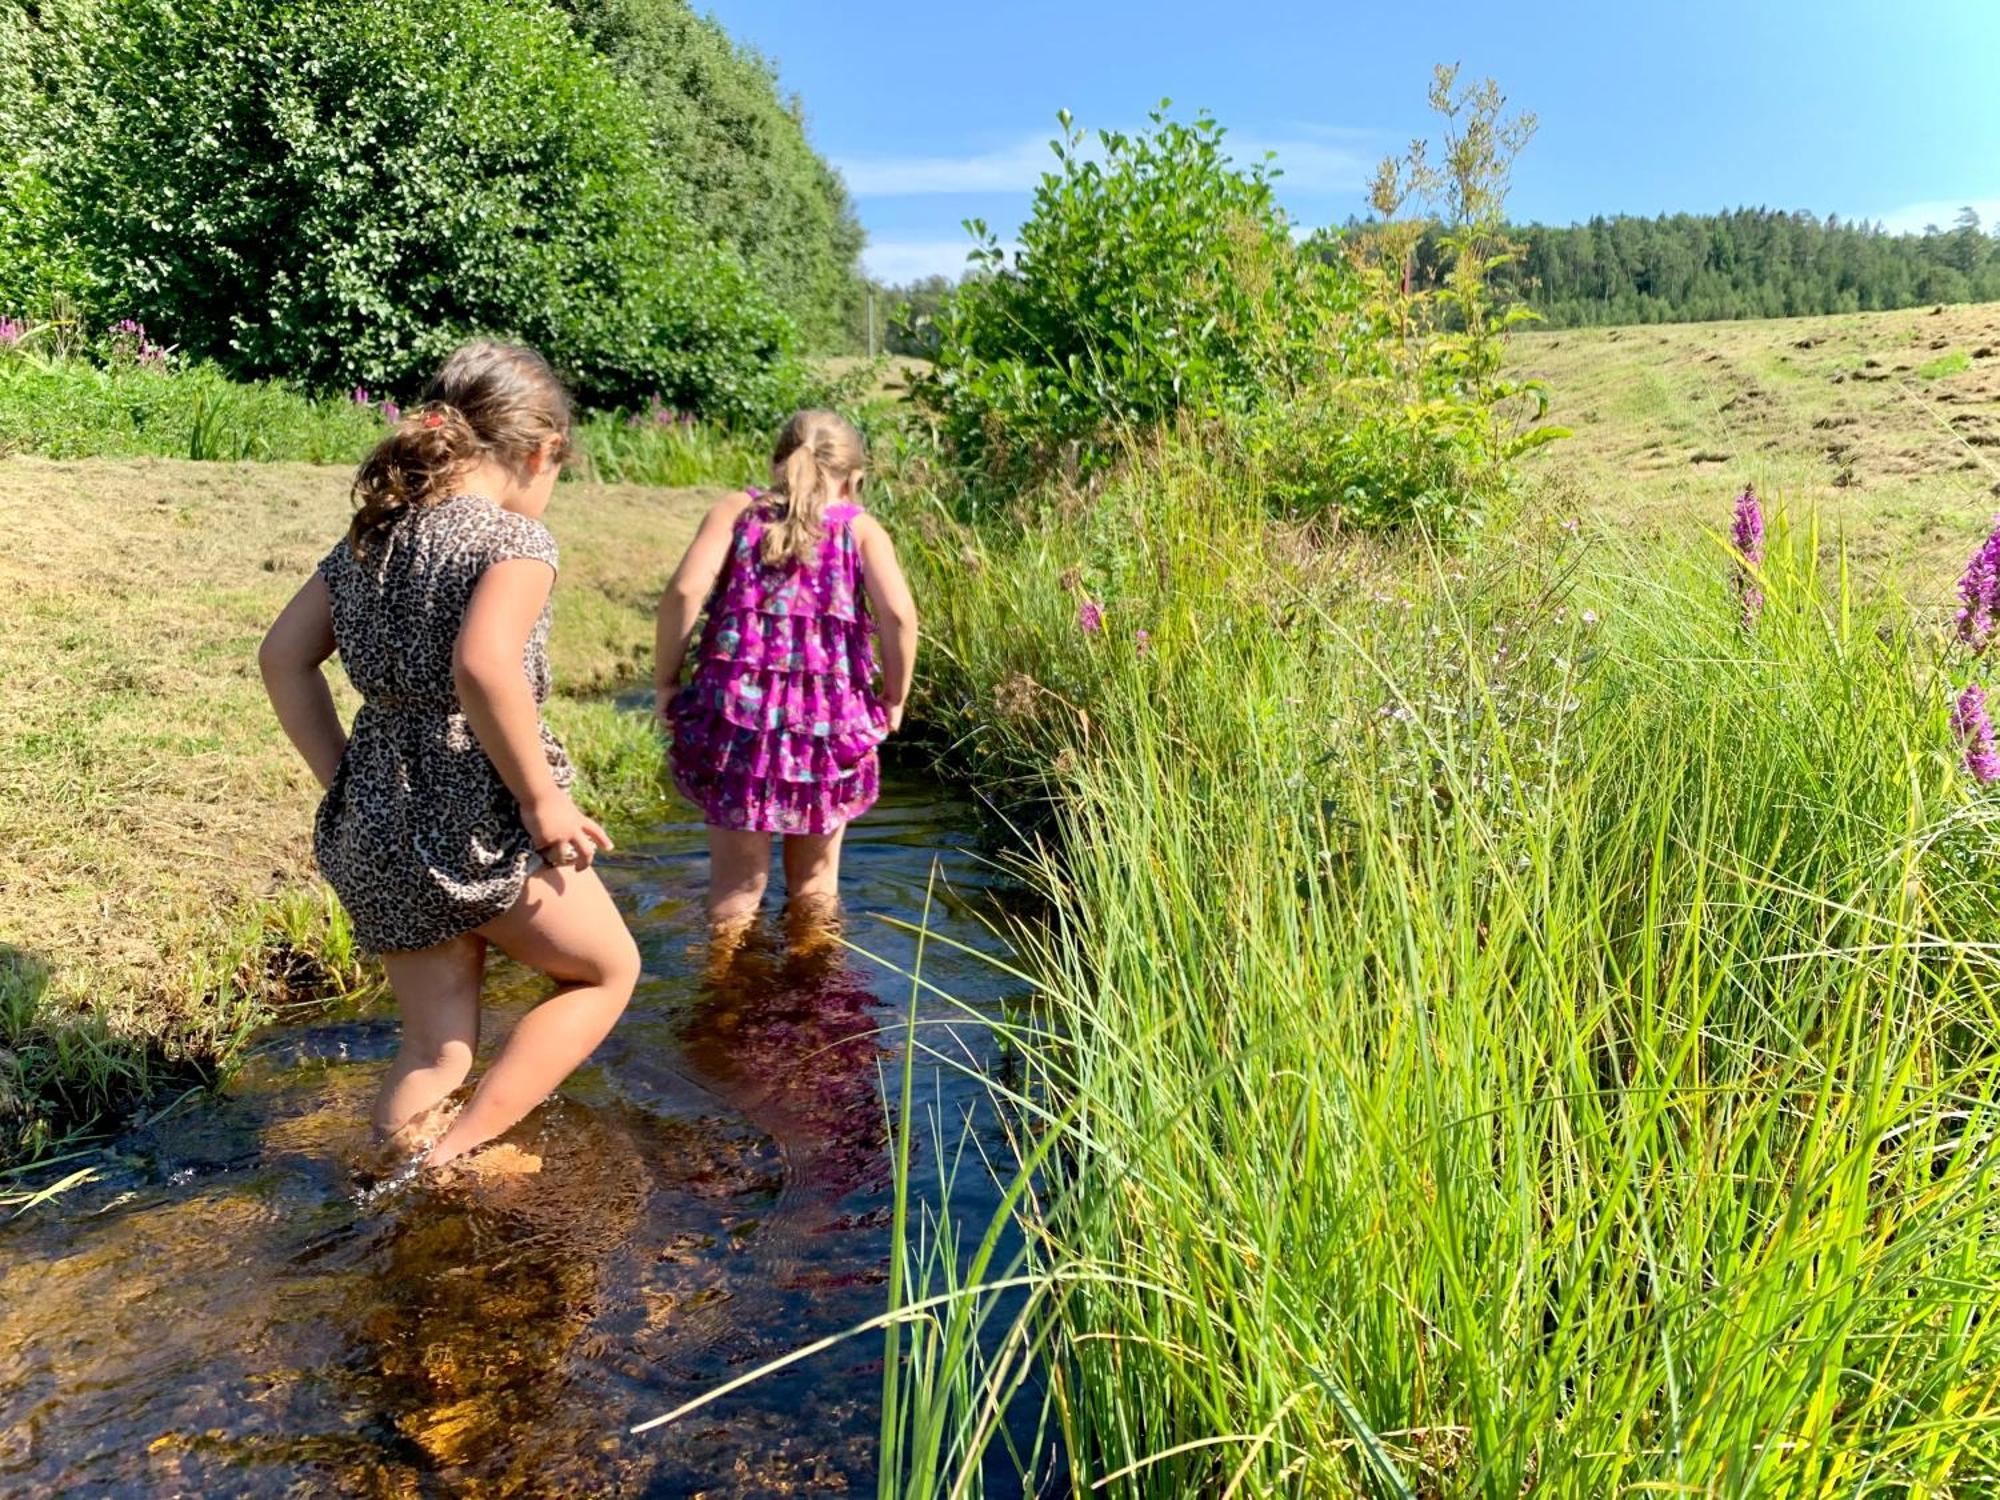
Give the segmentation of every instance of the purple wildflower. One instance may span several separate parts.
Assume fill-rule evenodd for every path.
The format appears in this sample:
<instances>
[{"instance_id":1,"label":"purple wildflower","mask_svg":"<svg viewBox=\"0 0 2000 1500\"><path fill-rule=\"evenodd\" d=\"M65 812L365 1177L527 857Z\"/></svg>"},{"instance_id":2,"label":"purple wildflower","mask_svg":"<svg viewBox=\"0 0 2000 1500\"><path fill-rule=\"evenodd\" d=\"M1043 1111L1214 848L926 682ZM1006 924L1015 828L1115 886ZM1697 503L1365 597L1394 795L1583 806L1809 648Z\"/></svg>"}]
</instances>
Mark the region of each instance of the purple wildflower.
<instances>
[{"instance_id":1,"label":"purple wildflower","mask_svg":"<svg viewBox=\"0 0 2000 1500\"><path fill-rule=\"evenodd\" d=\"M357 385L351 394L351 399L354 404L361 406L368 406L372 404L368 390L364 387Z\"/></svg>"},{"instance_id":2,"label":"purple wildflower","mask_svg":"<svg viewBox=\"0 0 2000 1500\"><path fill-rule=\"evenodd\" d=\"M399 406L391 399L386 398L381 402L380 413L385 423L392 425L398 424L402 418Z\"/></svg>"},{"instance_id":3,"label":"purple wildflower","mask_svg":"<svg viewBox=\"0 0 2000 1500\"><path fill-rule=\"evenodd\" d=\"M1977 653L1986 649L1996 625L1996 615L2000 613L2000 518L1996 518L1994 529L1969 562L1957 586L1963 604L1957 615L1957 633L1961 642Z\"/></svg>"},{"instance_id":4,"label":"purple wildflower","mask_svg":"<svg viewBox=\"0 0 2000 1500\"><path fill-rule=\"evenodd\" d=\"M1151 639L1150 632L1144 628L1138 628L1135 633L1134 639L1136 652L1141 655L1149 653Z\"/></svg>"},{"instance_id":5,"label":"purple wildflower","mask_svg":"<svg viewBox=\"0 0 2000 1500\"><path fill-rule=\"evenodd\" d=\"M1730 538L1739 558L1735 579L1742 602L1742 625L1745 630L1753 629L1765 601L1754 579L1754 571L1762 566L1765 555L1764 543L1765 527L1764 516L1753 486L1747 485L1736 502Z\"/></svg>"},{"instance_id":6,"label":"purple wildflower","mask_svg":"<svg viewBox=\"0 0 2000 1500\"><path fill-rule=\"evenodd\" d=\"M1079 629L1086 634L1095 634L1103 630L1104 612L1102 605L1096 601L1086 598L1079 605L1078 619Z\"/></svg>"},{"instance_id":7,"label":"purple wildflower","mask_svg":"<svg viewBox=\"0 0 2000 1500\"><path fill-rule=\"evenodd\" d=\"M10 347L20 342L26 335L29 330L29 324L24 320L17 320L7 317L0 317L0 347Z\"/></svg>"},{"instance_id":8,"label":"purple wildflower","mask_svg":"<svg viewBox=\"0 0 2000 1500\"><path fill-rule=\"evenodd\" d=\"M1964 747L1964 763L1969 773L1983 785L2000 780L2000 750L1996 750L1995 732L1987 711L1984 690L1977 682L1967 686L1958 698L1951 717L1953 731Z\"/></svg>"}]
</instances>

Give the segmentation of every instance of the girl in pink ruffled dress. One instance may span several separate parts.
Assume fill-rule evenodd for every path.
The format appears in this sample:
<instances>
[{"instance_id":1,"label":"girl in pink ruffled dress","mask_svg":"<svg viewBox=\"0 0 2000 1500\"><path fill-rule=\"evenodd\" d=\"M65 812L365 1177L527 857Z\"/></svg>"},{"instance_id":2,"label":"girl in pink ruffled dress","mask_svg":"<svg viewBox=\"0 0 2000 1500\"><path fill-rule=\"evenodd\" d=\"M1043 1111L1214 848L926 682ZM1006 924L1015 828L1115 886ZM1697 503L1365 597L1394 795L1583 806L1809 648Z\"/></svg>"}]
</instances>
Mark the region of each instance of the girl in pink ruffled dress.
<instances>
[{"instance_id":1,"label":"girl in pink ruffled dress","mask_svg":"<svg viewBox=\"0 0 2000 1500\"><path fill-rule=\"evenodd\" d=\"M772 835L781 835L788 903L799 911L837 901L840 845L847 824L874 804L879 792L878 744L900 727L913 672L918 629L914 604L887 532L858 502L866 458L859 432L835 413L808 409L790 419L774 447L772 491L748 490L719 504L707 514L658 607L655 682L657 711L672 739L671 764L676 785L703 813L710 830L709 918L717 927L737 927L756 916L768 879ZM707 614L690 679L680 681L689 643L703 611ZM874 646L880 640L880 687Z\"/></svg>"}]
</instances>

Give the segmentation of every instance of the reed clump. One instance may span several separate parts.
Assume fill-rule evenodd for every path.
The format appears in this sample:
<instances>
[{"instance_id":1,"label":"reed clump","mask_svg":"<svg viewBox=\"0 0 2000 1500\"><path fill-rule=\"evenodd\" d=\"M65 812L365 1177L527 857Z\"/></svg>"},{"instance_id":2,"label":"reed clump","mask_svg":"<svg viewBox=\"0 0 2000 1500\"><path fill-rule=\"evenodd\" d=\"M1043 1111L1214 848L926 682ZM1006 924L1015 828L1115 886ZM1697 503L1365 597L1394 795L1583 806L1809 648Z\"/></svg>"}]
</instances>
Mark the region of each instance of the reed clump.
<instances>
[{"instance_id":1,"label":"reed clump","mask_svg":"<svg viewBox=\"0 0 2000 1500\"><path fill-rule=\"evenodd\" d=\"M948 1298L899 1335L911 1371L894 1395L885 1481L925 1495L976 1491L981 1464L1063 1474L1062 1492L1126 1495L1487 1495L1976 1493L2000 1471L1993 1234L1995 805L1956 757L1946 632L1852 581L1837 544L1779 506L1761 539L1749 625L1722 496L1712 535L1638 543L1613 522L1520 516L1470 554L1285 532L1171 455L1113 484L1081 523L982 531L978 571L955 565L970 539L945 522L925 549L937 680L927 709L972 775L1031 809L1021 860L1056 915L1027 953L1038 1003L1013 1039L1023 1065L994 1087L1012 1127L1010 1224L975 1255L976 1228L912 1213L899 1296Z\"/></svg>"}]
</instances>

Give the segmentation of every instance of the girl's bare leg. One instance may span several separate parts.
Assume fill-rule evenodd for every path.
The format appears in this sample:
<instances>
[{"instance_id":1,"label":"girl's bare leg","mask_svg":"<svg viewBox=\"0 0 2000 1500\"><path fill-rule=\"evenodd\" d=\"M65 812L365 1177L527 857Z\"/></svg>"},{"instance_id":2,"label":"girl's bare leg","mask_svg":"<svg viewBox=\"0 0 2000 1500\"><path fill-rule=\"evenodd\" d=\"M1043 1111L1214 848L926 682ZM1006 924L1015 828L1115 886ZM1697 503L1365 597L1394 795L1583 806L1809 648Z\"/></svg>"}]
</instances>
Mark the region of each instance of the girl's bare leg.
<instances>
[{"instance_id":1,"label":"girl's bare leg","mask_svg":"<svg viewBox=\"0 0 2000 1500\"><path fill-rule=\"evenodd\" d=\"M516 905L478 931L512 957L558 981L558 991L520 1020L466 1106L428 1156L429 1165L440 1165L500 1135L542 1102L595 1049L625 1008L641 971L638 948L596 872L545 866L531 874Z\"/></svg>"},{"instance_id":2,"label":"girl's bare leg","mask_svg":"<svg viewBox=\"0 0 2000 1500\"><path fill-rule=\"evenodd\" d=\"M840 859L845 830L844 826L827 835L795 835L784 838L783 856L788 912L801 914L832 908L838 904Z\"/></svg>"},{"instance_id":3,"label":"girl's bare leg","mask_svg":"<svg viewBox=\"0 0 2000 1500\"><path fill-rule=\"evenodd\" d=\"M767 833L713 828L708 829L711 865L707 915L713 928L731 928L747 924L756 917L764 897L769 875L772 837Z\"/></svg>"},{"instance_id":4,"label":"girl's bare leg","mask_svg":"<svg viewBox=\"0 0 2000 1500\"><path fill-rule=\"evenodd\" d=\"M487 942L477 934L469 933L430 948L384 954L382 960L402 1016L399 1052L382 1084L372 1113L377 1136L387 1137L417 1121L443 1101L464 1082L474 1062L480 1027L480 998Z\"/></svg>"}]
</instances>

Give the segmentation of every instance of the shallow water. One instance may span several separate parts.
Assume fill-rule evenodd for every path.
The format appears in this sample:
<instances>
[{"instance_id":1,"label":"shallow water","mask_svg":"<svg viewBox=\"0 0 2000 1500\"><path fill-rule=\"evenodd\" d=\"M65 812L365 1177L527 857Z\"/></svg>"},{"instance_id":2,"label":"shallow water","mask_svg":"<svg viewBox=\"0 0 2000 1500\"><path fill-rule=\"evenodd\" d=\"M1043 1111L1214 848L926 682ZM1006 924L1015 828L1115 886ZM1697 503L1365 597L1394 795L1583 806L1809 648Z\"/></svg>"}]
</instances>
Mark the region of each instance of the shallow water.
<instances>
[{"instance_id":1,"label":"shallow water","mask_svg":"<svg viewBox=\"0 0 2000 1500\"><path fill-rule=\"evenodd\" d=\"M715 973L699 921L706 853L698 825L673 824L602 866L641 941L647 972L629 1013L586 1070L507 1138L544 1157L541 1173L456 1189L413 1189L362 1207L368 1102L397 1034L391 1013L273 1029L226 1094L193 1102L122 1141L100 1180L0 1229L0 1493L249 1495L590 1494L749 1496L871 1491L878 1419L881 1337L870 1333L647 1435L626 1430L770 1358L884 1310L891 1164L882 1082L894 1082L909 981L840 947L799 955L767 932ZM929 787L904 782L850 833L844 864L850 942L907 968L915 939L878 918L920 921L936 862L932 929L987 953L1001 947L986 925L1005 891L969 848L966 810ZM925 956L925 980L996 1015L1012 985L994 966L937 944ZM980 1086L951 1070L920 1069L917 1096L979 1119ZM517 970L496 980L483 1050L543 991ZM978 1064L993 1060L982 1027L939 1005L922 1006ZM995 1200L961 1179L953 1207L982 1225Z\"/></svg>"}]
</instances>

